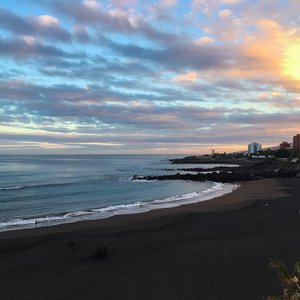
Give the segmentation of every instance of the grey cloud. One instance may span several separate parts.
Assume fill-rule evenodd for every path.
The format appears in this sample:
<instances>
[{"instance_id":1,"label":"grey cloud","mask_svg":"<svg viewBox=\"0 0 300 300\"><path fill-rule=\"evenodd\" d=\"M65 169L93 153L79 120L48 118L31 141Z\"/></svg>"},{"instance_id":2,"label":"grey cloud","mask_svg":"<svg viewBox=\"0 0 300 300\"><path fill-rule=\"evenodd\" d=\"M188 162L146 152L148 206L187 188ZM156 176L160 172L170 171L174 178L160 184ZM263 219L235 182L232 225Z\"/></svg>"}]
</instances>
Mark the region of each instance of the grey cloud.
<instances>
[{"instance_id":1,"label":"grey cloud","mask_svg":"<svg viewBox=\"0 0 300 300\"><path fill-rule=\"evenodd\" d=\"M228 119L230 122L244 124L258 124L261 126L267 126L270 124L286 124L283 126L287 127L287 123L288 124L298 123L299 119L299 112L295 111L297 112L291 113L292 112L281 113L277 112L273 113L260 113L258 112L254 113L254 112L250 110L249 112L236 114L235 113L229 114Z\"/></svg>"},{"instance_id":2,"label":"grey cloud","mask_svg":"<svg viewBox=\"0 0 300 300\"><path fill-rule=\"evenodd\" d=\"M237 109L233 111L223 107L216 107L209 108L194 106L171 106L161 107L152 103L140 103L136 105L133 101L126 104L101 102L95 103L90 102L84 103L69 100L65 101L60 98L55 100L55 97L60 97L60 90L66 90L65 95L71 99L73 94L80 92L71 86L55 86L48 90L48 96L52 95L53 99L24 102L14 102L14 108L9 110L9 100L2 107L2 112L7 118L0 123L14 124L17 119L24 124L36 124L36 128L53 132L52 137L42 135L38 136L11 135L10 139L21 140L73 143L86 141L90 142L105 141L136 145L147 144L154 146L158 144L162 145L198 143L212 143L224 144L233 143L247 143L253 140L275 143L285 138L275 128L280 128L283 123L287 126L294 124L298 119L298 114L282 113L263 113L254 109ZM71 133L77 131L77 135L64 136L56 135L55 132ZM69 121L73 124L72 128L64 127ZM4 136L1 138L8 138L8 135ZM243 124L248 126L239 126ZM133 130L135 134L131 135Z\"/></svg>"},{"instance_id":3,"label":"grey cloud","mask_svg":"<svg viewBox=\"0 0 300 300\"><path fill-rule=\"evenodd\" d=\"M81 43L88 43L92 42L92 38L89 33L87 29L83 26L76 25L73 29L73 35L75 40L80 42Z\"/></svg>"},{"instance_id":4,"label":"grey cloud","mask_svg":"<svg viewBox=\"0 0 300 300\"><path fill-rule=\"evenodd\" d=\"M10 82L3 82L0 86L2 90L2 99L6 99L6 105L10 103L17 107L19 112L36 115L38 118L51 117L56 117L64 119L71 118L80 121L84 120L89 123L93 123L96 119L103 123L133 127L137 126L145 128L170 128L185 127L185 124L194 123L202 124L222 117L222 111L216 109L212 110L204 109L172 107L161 107L149 101L137 103L131 95L122 94L118 94L112 91L104 89L100 86L90 86L86 89L68 85L58 85L50 87L37 86L16 81ZM147 95L141 95L141 97L152 97ZM5 113L9 113L8 109ZM16 114L16 107L14 112Z\"/></svg>"},{"instance_id":5,"label":"grey cloud","mask_svg":"<svg viewBox=\"0 0 300 300\"><path fill-rule=\"evenodd\" d=\"M58 48L54 46L47 45L37 42L29 43L22 39L5 39L0 37L0 54L3 55L10 56L14 58L23 59L30 57L36 58L36 56L49 57L77 58L82 58L86 56L84 53L75 53L67 52Z\"/></svg>"},{"instance_id":6,"label":"grey cloud","mask_svg":"<svg viewBox=\"0 0 300 300\"><path fill-rule=\"evenodd\" d=\"M48 38L67 42L71 42L71 34L65 29L60 26L42 26L39 22L37 17L21 17L6 9L0 8L0 27L13 32L17 34L38 36L43 38L47 37Z\"/></svg>"},{"instance_id":7,"label":"grey cloud","mask_svg":"<svg viewBox=\"0 0 300 300\"><path fill-rule=\"evenodd\" d=\"M261 1L254 2L251 6L249 3L241 1L239 9L246 15L251 15L257 18L266 18L274 20L282 24L286 23L286 24L290 25L298 18L300 11L299 5L299 1L279 1L265 0ZM293 26L294 25L298 26L294 22Z\"/></svg>"},{"instance_id":8,"label":"grey cloud","mask_svg":"<svg viewBox=\"0 0 300 300\"><path fill-rule=\"evenodd\" d=\"M195 44L191 41L187 41L170 44L167 47L158 49L156 48L147 48L131 44L123 45L103 37L101 39L104 45L105 45L116 52L128 57L137 59L150 61L159 64L159 66L163 66L169 70L184 70L188 69L199 70L203 70L211 68L225 68L231 65L233 58L237 59L239 54L224 48L225 47L211 46L203 47Z\"/></svg>"},{"instance_id":9,"label":"grey cloud","mask_svg":"<svg viewBox=\"0 0 300 300\"><path fill-rule=\"evenodd\" d=\"M52 1L50 4L57 13L65 15L72 18L78 23L83 24L92 25L107 31L128 34L140 34L150 39L158 41L169 42L174 41L179 37L175 34L163 32L150 25L147 21L141 17L133 16L134 20L130 19L127 14L121 12L123 11L113 12L105 11L101 9L97 9L86 6L81 1L75 0L73 1Z\"/></svg>"},{"instance_id":10,"label":"grey cloud","mask_svg":"<svg viewBox=\"0 0 300 300\"><path fill-rule=\"evenodd\" d=\"M119 76L123 74L129 75L134 78L136 77L140 79L140 76L149 77L154 76L154 72L151 67L137 62L127 62L119 61L116 59L112 60L108 60L102 57L93 57L88 60L75 61L51 59L44 60L40 62L41 67L39 67L39 71L44 74L50 76L58 76L70 78L84 78L93 81L99 82L99 80L105 80L108 84L113 75Z\"/></svg>"}]
</instances>

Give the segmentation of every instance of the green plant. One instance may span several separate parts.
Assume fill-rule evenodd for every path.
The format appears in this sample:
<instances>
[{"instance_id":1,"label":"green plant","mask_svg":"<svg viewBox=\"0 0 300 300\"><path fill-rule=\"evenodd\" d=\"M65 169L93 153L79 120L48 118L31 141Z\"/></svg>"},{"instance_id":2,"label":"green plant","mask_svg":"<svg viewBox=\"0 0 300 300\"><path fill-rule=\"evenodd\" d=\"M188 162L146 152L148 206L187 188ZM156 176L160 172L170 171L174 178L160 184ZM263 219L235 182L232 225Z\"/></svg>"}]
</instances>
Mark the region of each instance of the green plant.
<instances>
[{"instance_id":1,"label":"green plant","mask_svg":"<svg viewBox=\"0 0 300 300\"><path fill-rule=\"evenodd\" d=\"M300 262L296 262L295 266L294 267L294 272L293 274L289 273L288 269L282 261L271 260L270 267L271 268L275 270L279 277L281 281L282 289L283 291L281 296L270 296L266 299L271 300L300 300L300 287L299 283L300 275Z\"/></svg>"}]
</instances>

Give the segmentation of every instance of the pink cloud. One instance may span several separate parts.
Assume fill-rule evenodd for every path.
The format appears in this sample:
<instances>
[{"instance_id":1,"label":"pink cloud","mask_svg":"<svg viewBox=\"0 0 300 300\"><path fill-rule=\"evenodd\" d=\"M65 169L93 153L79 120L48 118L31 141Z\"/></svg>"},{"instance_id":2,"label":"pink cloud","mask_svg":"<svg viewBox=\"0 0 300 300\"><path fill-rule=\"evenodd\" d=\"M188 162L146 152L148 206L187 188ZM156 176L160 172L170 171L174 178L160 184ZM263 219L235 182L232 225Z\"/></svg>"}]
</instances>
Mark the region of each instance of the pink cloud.
<instances>
[{"instance_id":1,"label":"pink cloud","mask_svg":"<svg viewBox=\"0 0 300 300\"><path fill-rule=\"evenodd\" d=\"M58 27L59 25L59 20L55 17L48 15L43 15L41 16L35 18L35 19L37 23L41 26L50 27Z\"/></svg>"},{"instance_id":2,"label":"pink cloud","mask_svg":"<svg viewBox=\"0 0 300 300\"><path fill-rule=\"evenodd\" d=\"M176 5L177 4L177 0L160 0L160 4L163 6L167 6L167 7Z\"/></svg>"},{"instance_id":3,"label":"pink cloud","mask_svg":"<svg viewBox=\"0 0 300 300\"><path fill-rule=\"evenodd\" d=\"M239 2L241 0L224 0L222 1L226 4L235 4Z\"/></svg>"},{"instance_id":4,"label":"pink cloud","mask_svg":"<svg viewBox=\"0 0 300 300\"><path fill-rule=\"evenodd\" d=\"M173 80L176 81L194 81L198 80L198 74L195 72L188 72L190 73L186 73L181 75L176 76Z\"/></svg>"},{"instance_id":5,"label":"pink cloud","mask_svg":"<svg viewBox=\"0 0 300 300\"><path fill-rule=\"evenodd\" d=\"M225 9L219 12L219 16L222 18L227 18L231 16L232 15L232 11L228 9Z\"/></svg>"}]
</instances>

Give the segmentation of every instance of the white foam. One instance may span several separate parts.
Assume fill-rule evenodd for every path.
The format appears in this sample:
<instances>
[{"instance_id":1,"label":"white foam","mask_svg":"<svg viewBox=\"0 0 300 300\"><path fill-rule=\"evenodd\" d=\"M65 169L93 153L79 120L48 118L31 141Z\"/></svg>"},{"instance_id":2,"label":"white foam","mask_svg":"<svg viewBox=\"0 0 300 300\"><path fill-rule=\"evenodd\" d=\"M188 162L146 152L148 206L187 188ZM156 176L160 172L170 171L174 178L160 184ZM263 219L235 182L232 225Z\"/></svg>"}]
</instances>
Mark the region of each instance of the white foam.
<instances>
[{"instance_id":1,"label":"white foam","mask_svg":"<svg viewBox=\"0 0 300 300\"><path fill-rule=\"evenodd\" d=\"M239 185L226 183L216 183L214 182L212 187L202 191L195 192L159 199L143 202L137 202L129 204L123 204L101 208L92 209L84 211L78 211L70 212L60 215L49 216L31 219L15 219L0 223L0 231L4 231L18 229L35 227L37 222L39 227L43 226L47 226L64 223L69 223L84 220L104 219L115 215L134 214L146 212L157 209L177 207L181 205L195 203L209 200L213 198L218 197L231 192L239 187Z\"/></svg>"},{"instance_id":2,"label":"white foam","mask_svg":"<svg viewBox=\"0 0 300 300\"><path fill-rule=\"evenodd\" d=\"M199 173L204 174L210 174L217 173L218 174L222 172L223 173L229 173L229 174L233 172L231 171L202 171Z\"/></svg>"},{"instance_id":3,"label":"white foam","mask_svg":"<svg viewBox=\"0 0 300 300\"><path fill-rule=\"evenodd\" d=\"M148 182L154 182L159 180L154 180L140 179L132 179L129 181L136 182L145 182L143 183Z\"/></svg>"},{"instance_id":4,"label":"white foam","mask_svg":"<svg viewBox=\"0 0 300 300\"><path fill-rule=\"evenodd\" d=\"M13 186L5 187L1 187L0 190L14 190L21 189L25 187L24 185L19 185L21 186Z\"/></svg>"},{"instance_id":5,"label":"white foam","mask_svg":"<svg viewBox=\"0 0 300 300\"><path fill-rule=\"evenodd\" d=\"M127 181L134 182L145 182L143 183L147 182L151 182L158 181L157 179L150 180L144 179L144 176L139 176L135 175L135 176L128 178Z\"/></svg>"},{"instance_id":6,"label":"white foam","mask_svg":"<svg viewBox=\"0 0 300 300\"><path fill-rule=\"evenodd\" d=\"M0 223L0 228L13 227L19 227L17 228L23 227L21 226L27 227L31 225L35 225L37 221L39 223L37 224L46 223L47 223L60 220L64 220L66 218L63 216L45 216L47 217L43 217L32 219L15 219Z\"/></svg>"},{"instance_id":7,"label":"white foam","mask_svg":"<svg viewBox=\"0 0 300 300\"><path fill-rule=\"evenodd\" d=\"M66 218L70 218L82 216L89 215L93 213L90 211L74 211L76 212L71 212L64 215L63 217Z\"/></svg>"}]
</instances>

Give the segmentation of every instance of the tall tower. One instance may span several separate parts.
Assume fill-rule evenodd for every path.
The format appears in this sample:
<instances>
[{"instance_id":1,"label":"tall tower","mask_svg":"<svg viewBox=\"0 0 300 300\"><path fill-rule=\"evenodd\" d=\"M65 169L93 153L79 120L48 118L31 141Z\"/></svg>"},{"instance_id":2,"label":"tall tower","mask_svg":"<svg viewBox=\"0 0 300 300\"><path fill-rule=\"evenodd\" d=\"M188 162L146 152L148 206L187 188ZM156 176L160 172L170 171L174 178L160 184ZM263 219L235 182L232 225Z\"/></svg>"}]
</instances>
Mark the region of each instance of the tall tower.
<instances>
[{"instance_id":1,"label":"tall tower","mask_svg":"<svg viewBox=\"0 0 300 300\"><path fill-rule=\"evenodd\" d=\"M261 144L255 142L248 145L248 153L249 155L254 154L255 154L260 151L262 147L261 148Z\"/></svg>"},{"instance_id":2,"label":"tall tower","mask_svg":"<svg viewBox=\"0 0 300 300\"><path fill-rule=\"evenodd\" d=\"M293 137L293 146L294 152L299 153L300 153L300 134L297 134L297 135Z\"/></svg>"}]
</instances>

